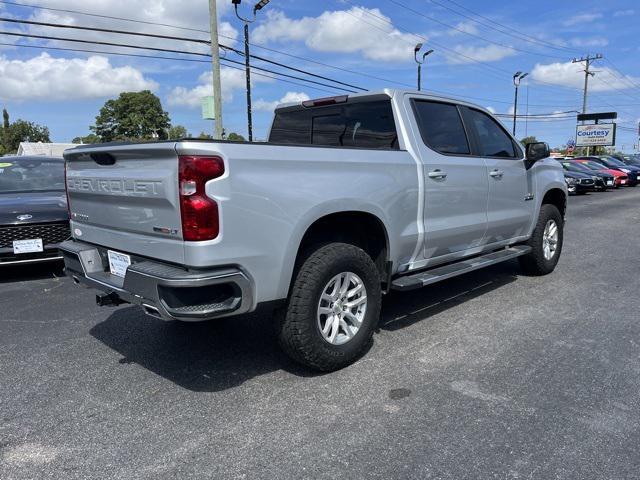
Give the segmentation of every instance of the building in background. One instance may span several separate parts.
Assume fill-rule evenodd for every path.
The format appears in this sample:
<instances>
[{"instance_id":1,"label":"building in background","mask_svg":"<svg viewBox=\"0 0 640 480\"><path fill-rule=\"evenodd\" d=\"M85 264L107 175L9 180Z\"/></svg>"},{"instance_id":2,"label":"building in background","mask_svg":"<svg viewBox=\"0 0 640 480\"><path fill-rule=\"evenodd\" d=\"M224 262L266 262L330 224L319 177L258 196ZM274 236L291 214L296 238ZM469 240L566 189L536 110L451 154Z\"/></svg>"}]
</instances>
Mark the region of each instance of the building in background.
<instances>
[{"instance_id":1,"label":"building in background","mask_svg":"<svg viewBox=\"0 0 640 480\"><path fill-rule=\"evenodd\" d=\"M53 143L31 142L21 142L18 149L17 154L19 156L43 156L62 157L64 150L78 146L71 143Z\"/></svg>"}]
</instances>

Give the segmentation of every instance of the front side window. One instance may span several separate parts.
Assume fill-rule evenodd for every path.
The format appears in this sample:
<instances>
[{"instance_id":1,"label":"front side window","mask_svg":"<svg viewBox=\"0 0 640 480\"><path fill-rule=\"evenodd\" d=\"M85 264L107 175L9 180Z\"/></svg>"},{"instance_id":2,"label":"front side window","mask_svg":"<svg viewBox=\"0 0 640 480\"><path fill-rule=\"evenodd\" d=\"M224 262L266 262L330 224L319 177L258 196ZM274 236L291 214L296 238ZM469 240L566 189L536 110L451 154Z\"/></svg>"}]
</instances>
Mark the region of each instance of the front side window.
<instances>
[{"instance_id":1,"label":"front side window","mask_svg":"<svg viewBox=\"0 0 640 480\"><path fill-rule=\"evenodd\" d=\"M466 155L470 154L470 149L464 126L457 107L452 104L431 101L419 100L414 100L414 108L417 122L424 142L431 148L440 153Z\"/></svg>"},{"instance_id":2,"label":"front side window","mask_svg":"<svg viewBox=\"0 0 640 480\"><path fill-rule=\"evenodd\" d=\"M474 127L478 137L479 149L479 155L489 157L497 157L516 158L516 152L514 144L511 138L497 122L488 115L478 110L469 109L469 118Z\"/></svg>"}]
</instances>

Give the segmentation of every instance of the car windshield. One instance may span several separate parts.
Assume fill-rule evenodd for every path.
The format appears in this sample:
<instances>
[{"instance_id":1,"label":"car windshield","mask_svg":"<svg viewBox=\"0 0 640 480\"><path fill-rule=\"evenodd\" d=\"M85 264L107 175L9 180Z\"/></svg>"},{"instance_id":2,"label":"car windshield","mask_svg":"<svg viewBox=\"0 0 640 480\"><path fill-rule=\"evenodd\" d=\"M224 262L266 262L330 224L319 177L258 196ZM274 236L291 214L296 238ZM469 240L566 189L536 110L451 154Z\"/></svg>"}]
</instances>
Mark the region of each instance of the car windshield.
<instances>
[{"instance_id":1,"label":"car windshield","mask_svg":"<svg viewBox=\"0 0 640 480\"><path fill-rule=\"evenodd\" d=\"M61 160L42 158L0 158L0 193L16 193L46 191L64 191L65 187L64 178L64 162Z\"/></svg>"},{"instance_id":2,"label":"car windshield","mask_svg":"<svg viewBox=\"0 0 640 480\"><path fill-rule=\"evenodd\" d=\"M626 167L626 164L612 157L603 157L602 160L603 161L608 165L614 167Z\"/></svg>"},{"instance_id":3,"label":"car windshield","mask_svg":"<svg viewBox=\"0 0 640 480\"><path fill-rule=\"evenodd\" d=\"M599 171L602 170L607 169L607 167L597 162L593 161L583 161L582 164L585 165L593 170Z\"/></svg>"},{"instance_id":4,"label":"car windshield","mask_svg":"<svg viewBox=\"0 0 640 480\"><path fill-rule=\"evenodd\" d=\"M591 169L585 166L578 163L575 163L567 161L566 162L562 162L562 164L565 169L570 171L584 173L589 174L593 173Z\"/></svg>"}]
</instances>

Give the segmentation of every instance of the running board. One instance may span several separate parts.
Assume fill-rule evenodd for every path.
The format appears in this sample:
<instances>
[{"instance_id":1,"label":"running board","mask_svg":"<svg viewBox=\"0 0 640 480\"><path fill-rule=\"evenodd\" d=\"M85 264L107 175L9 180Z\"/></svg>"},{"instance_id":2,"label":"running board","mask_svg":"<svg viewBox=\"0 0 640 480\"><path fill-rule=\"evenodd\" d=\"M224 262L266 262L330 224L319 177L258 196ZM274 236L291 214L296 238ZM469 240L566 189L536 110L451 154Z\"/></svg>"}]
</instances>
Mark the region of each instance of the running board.
<instances>
[{"instance_id":1,"label":"running board","mask_svg":"<svg viewBox=\"0 0 640 480\"><path fill-rule=\"evenodd\" d=\"M531 251L531 246L519 245L462 261L410 275L400 277L392 281L392 289L397 290L404 291L416 289L441 281L509 260L527 254Z\"/></svg>"}]
</instances>

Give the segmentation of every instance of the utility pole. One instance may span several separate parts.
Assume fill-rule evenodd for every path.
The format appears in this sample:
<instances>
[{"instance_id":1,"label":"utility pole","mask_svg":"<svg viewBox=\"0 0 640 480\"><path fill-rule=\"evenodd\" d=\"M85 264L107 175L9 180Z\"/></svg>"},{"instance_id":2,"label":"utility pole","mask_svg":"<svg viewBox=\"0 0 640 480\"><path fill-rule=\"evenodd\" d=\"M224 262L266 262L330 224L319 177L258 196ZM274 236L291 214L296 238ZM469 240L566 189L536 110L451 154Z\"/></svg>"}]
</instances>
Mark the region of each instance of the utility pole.
<instances>
[{"instance_id":1,"label":"utility pole","mask_svg":"<svg viewBox=\"0 0 640 480\"><path fill-rule=\"evenodd\" d=\"M516 127L517 115L518 93L519 87L522 79L523 79L529 75L529 73L524 73L518 70L513 76L513 81L515 89L514 105L513 124L513 135L516 136Z\"/></svg>"},{"instance_id":2,"label":"utility pole","mask_svg":"<svg viewBox=\"0 0 640 480\"><path fill-rule=\"evenodd\" d=\"M590 67L593 61L598 60L603 58L603 54L597 54L594 56L588 55L579 59L575 58L573 59L572 63L585 63L585 70L584 68L585 75L583 97L583 106L582 113L587 114L588 91L588 81L590 76L595 76L595 73L590 71ZM588 156L590 152L590 148L588 146L586 154Z\"/></svg>"},{"instance_id":3,"label":"utility pole","mask_svg":"<svg viewBox=\"0 0 640 480\"><path fill-rule=\"evenodd\" d=\"M599 54L592 56L588 55L587 57L583 57L579 59L575 58L573 59L572 63L580 63L585 62L585 67L584 71L585 73L584 88L583 97L583 106L582 113L586 115L587 111L588 83L589 76L593 76L596 74L590 71L590 67L592 62L603 58L603 55Z\"/></svg>"},{"instance_id":4,"label":"utility pole","mask_svg":"<svg viewBox=\"0 0 640 480\"><path fill-rule=\"evenodd\" d=\"M251 82L250 49L249 36L249 24L255 22L257 18L257 12L263 9L271 0L261 0L253 7L253 19L242 17L239 13L238 8L242 0L232 0L237 18L244 22L244 49L245 63L246 85L247 109L248 137L249 142L253 142L252 109Z\"/></svg>"},{"instance_id":5,"label":"utility pole","mask_svg":"<svg viewBox=\"0 0 640 480\"><path fill-rule=\"evenodd\" d=\"M223 124L222 101L220 65L219 49L218 26L217 7L216 0L209 0L210 21L211 41L212 74L213 88L215 127L214 137L218 140L223 139Z\"/></svg>"}]
</instances>

